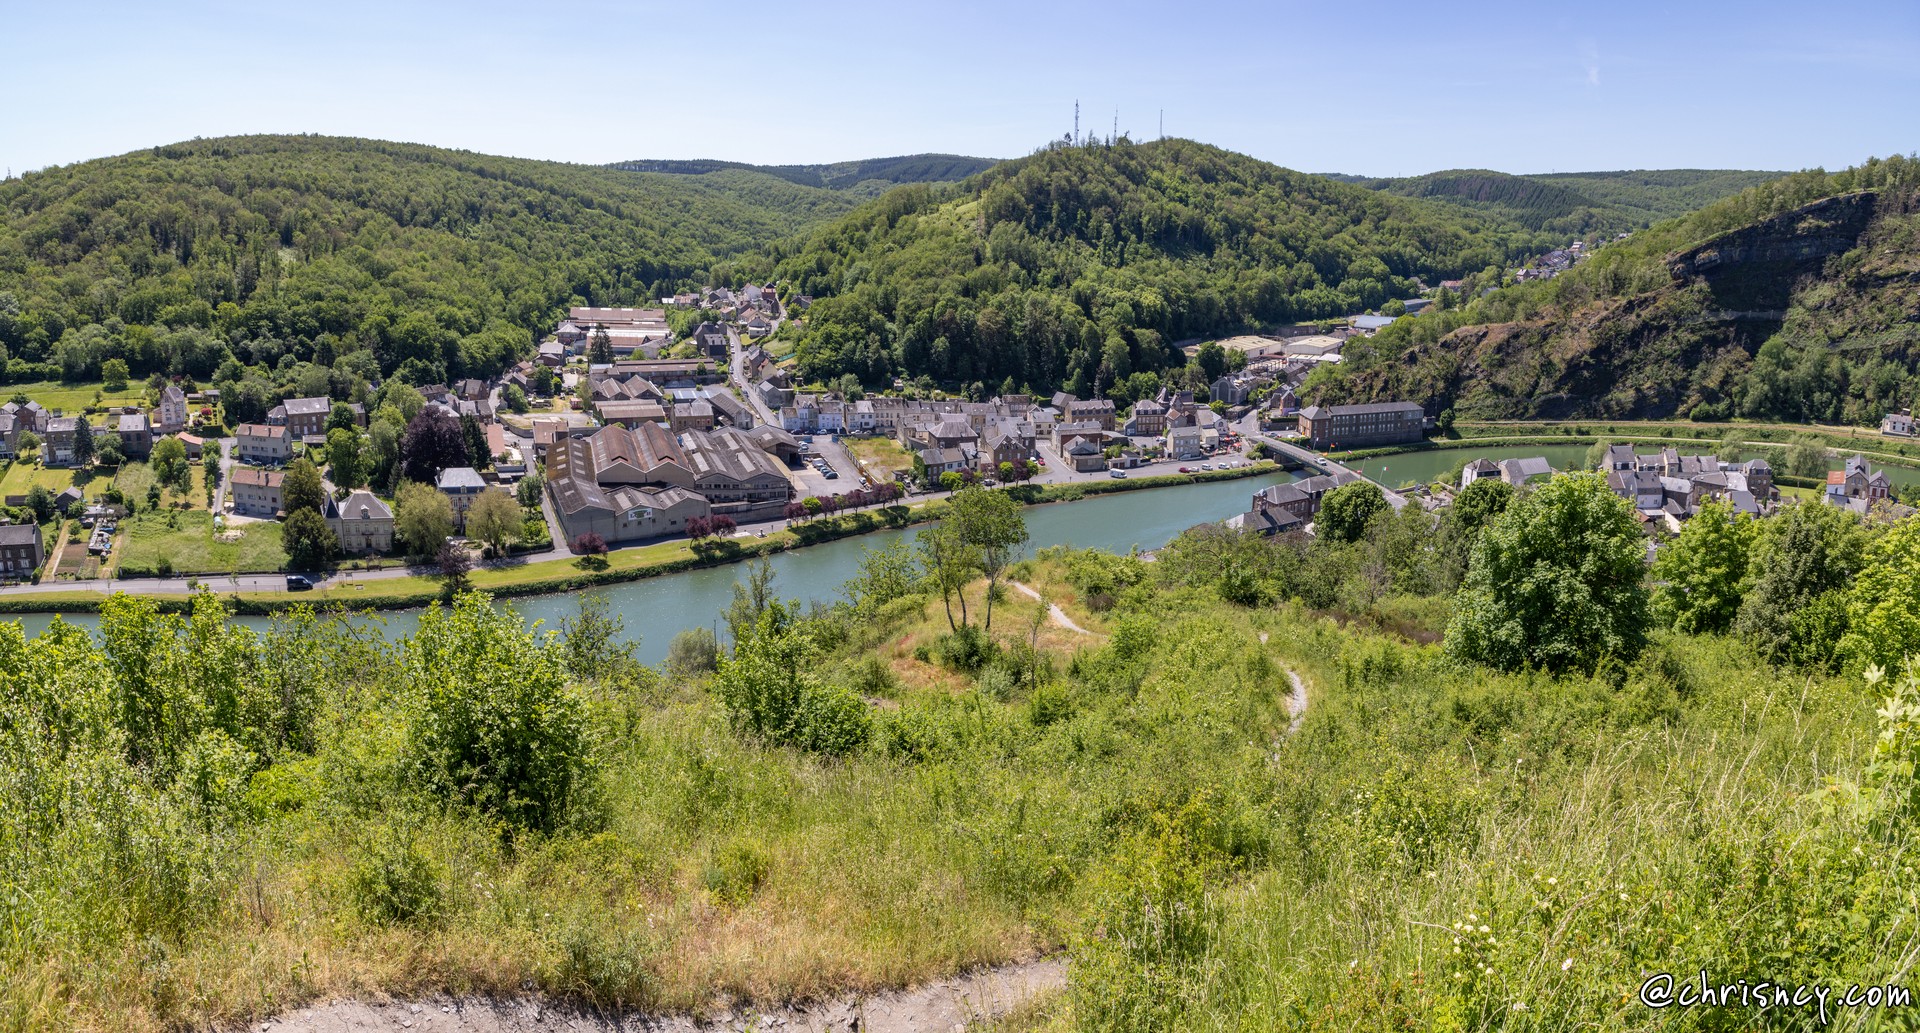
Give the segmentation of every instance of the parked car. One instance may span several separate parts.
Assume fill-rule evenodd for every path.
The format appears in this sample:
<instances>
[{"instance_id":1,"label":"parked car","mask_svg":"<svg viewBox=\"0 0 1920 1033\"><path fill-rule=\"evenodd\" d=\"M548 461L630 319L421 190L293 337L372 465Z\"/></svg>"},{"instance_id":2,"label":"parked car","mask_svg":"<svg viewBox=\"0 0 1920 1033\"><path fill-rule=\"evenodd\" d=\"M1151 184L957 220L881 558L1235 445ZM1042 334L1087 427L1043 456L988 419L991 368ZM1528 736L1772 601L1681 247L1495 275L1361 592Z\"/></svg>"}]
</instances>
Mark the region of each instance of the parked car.
<instances>
[{"instance_id":1,"label":"parked car","mask_svg":"<svg viewBox=\"0 0 1920 1033\"><path fill-rule=\"evenodd\" d=\"M286 575L286 587L288 591L298 591L311 590L314 586L310 579L301 575Z\"/></svg>"},{"instance_id":2,"label":"parked car","mask_svg":"<svg viewBox=\"0 0 1920 1033\"><path fill-rule=\"evenodd\" d=\"M1212 464L1207 464L1203 463L1199 468L1203 471L1210 471L1213 469Z\"/></svg>"},{"instance_id":3,"label":"parked car","mask_svg":"<svg viewBox=\"0 0 1920 1033\"><path fill-rule=\"evenodd\" d=\"M1186 473L1190 472L1189 467L1185 466L1181 466L1177 468L1179 473Z\"/></svg>"},{"instance_id":4,"label":"parked car","mask_svg":"<svg viewBox=\"0 0 1920 1033\"><path fill-rule=\"evenodd\" d=\"M1121 469L1110 469L1109 472L1110 477L1115 478L1124 478L1126 475L1125 471Z\"/></svg>"}]
</instances>

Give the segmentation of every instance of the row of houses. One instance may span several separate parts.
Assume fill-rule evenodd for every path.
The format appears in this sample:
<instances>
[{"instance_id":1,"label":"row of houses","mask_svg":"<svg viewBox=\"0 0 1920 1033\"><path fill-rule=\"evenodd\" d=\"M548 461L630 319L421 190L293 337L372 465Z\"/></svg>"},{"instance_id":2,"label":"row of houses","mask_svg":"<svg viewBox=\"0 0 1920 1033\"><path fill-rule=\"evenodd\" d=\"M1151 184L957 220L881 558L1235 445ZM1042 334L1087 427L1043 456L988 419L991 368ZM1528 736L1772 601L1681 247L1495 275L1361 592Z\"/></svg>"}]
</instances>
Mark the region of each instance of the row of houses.
<instances>
[{"instance_id":1,"label":"row of houses","mask_svg":"<svg viewBox=\"0 0 1920 1033\"><path fill-rule=\"evenodd\" d=\"M1676 521L1691 518L1706 501L1727 501L1737 512L1760 514L1777 498L1771 467L1763 458L1744 462L1724 462L1710 455L1683 455L1671 447L1654 453L1638 453L1631 445L1612 445L1602 461L1610 489L1645 514L1662 514Z\"/></svg>"}]
</instances>

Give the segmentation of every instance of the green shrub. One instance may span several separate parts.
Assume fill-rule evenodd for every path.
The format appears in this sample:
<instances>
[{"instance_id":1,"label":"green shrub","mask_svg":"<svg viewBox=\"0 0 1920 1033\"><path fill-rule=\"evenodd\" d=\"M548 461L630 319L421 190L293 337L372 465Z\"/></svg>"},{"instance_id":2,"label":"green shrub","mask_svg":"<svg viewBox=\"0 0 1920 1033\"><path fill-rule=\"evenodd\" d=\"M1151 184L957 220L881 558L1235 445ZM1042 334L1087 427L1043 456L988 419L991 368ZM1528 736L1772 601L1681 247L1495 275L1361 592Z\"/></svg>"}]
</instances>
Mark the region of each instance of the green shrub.
<instances>
[{"instance_id":1,"label":"green shrub","mask_svg":"<svg viewBox=\"0 0 1920 1033\"><path fill-rule=\"evenodd\" d=\"M721 661L712 686L737 730L758 736L770 743L835 755L851 753L867 743L872 733L870 706L859 696L843 687L822 685L811 669L817 652L809 631L795 624L783 604L771 603L748 625L741 627L732 655Z\"/></svg>"},{"instance_id":2,"label":"green shrub","mask_svg":"<svg viewBox=\"0 0 1920 1033\"><path fill-rule=\"evenodd\" d=\"M938 638L935 647L935 654L940 665L952 671L970 674L981 670L997 656L998 646L981 629L973 625L962 625L956 630Z\"/></svg>"},{"instance_id":3,"label":"green shrub","mask_svg":"<svg viewBox=\"0 0 1920 1033\"><path fill-rule=\"evenodd\" d=\"M512 609L494 609L483 595L471 593L459 597L452 607L431 607L421 615L418 629L402 650L402 670L411 709L405 754L412 777L429 791L499 817L512 827L545 831L557 827L586 796L593 773L584 702L567 683L561 651L552 633L538 639Z\"/></svg>"},{"instance_id":4,"label":"green shrub","mask_svg":"<svg viewBox=\"0 0 1920 1033\"><path fill-rule=\"evenodd\" d=\"M431 924L441 917L443 901L441 870L436 861L420 847L411 834L389 828L379 832L364 846L349 872L349 893L354 906L363 919L377 925L412 924Z\"/></svg>"},{"instance_id":5,"label":"green shrub","mask_svg":"<svg viewBox=\"0 0 1920 1033\"><path fill-rule=\"evenodd\" d=\"M769 859L763 850L747 840L735 839L714 853L705 866L702 877L702 885L717 902L730 907L740 907L749 901L765 881L770 867Z\"/></svg>"}]
</instances>

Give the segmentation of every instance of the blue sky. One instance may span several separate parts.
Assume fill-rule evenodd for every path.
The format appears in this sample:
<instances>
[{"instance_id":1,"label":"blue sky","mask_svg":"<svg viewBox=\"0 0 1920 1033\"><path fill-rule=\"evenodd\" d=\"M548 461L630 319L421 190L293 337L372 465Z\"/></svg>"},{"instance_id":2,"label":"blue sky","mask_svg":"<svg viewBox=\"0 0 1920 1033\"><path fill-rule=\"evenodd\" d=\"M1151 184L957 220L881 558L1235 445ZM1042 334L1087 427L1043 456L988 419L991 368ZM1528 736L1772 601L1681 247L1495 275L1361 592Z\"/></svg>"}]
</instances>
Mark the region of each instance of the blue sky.
<instances>
[{"instance_id":1,"label":"blue sky","mask_svg":"<svg viewBox=\"0 0 1920 1033\"><path fill-rule=\"evenodd\" d=\"M1295 168L1395 176L1463 166L1526 172L1662 167L1839 168L1873 155L1920 150L1920 4L1910 0L1804 3L1401 4L1354 2L874 2L678 4L595 2L490 3L333 2L5 3L0 16L12 44L0 69L0 165L19 172L195 137L261 132L317 132L404 140L517 156L597 163L637 157L709 157L792 164L927 151L1015 157L1069 131L1077 98L1085 128L1105 134L1115 119L1137 139L1152 139L1163 108L1166 130Z\"/></svg>"}]
</instances>

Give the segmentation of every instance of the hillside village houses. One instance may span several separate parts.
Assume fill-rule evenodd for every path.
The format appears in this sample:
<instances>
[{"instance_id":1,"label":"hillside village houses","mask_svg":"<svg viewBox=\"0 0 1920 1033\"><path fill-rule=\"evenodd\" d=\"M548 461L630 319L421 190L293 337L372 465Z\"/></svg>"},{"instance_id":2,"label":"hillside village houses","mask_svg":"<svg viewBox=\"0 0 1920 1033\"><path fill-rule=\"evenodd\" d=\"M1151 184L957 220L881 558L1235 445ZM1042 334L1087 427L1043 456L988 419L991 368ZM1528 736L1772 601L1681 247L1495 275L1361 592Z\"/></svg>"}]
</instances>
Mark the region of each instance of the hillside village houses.
<instances>
[{"instance_id":1,"label":"hillside village houses","mask_svg":"<svg viewBox=\"0 0 1920 1033\"><path fill-rule=\"evenodd\" d=\"M28 522L0 526L0 579L11 580L31 578L45 561L44 541L39 524Z\"/></svg>"},{"instance_id":2,"label":"hillside village houses","mask_svg":"<svg viewBox=\"0 0 1920 1033\"><path fill-rule=\"evenodd\" d=\"M1867 515L1875 504L1890 502L1892 494L1891 480L1885 470L1873 470L1861 455L1846 457L1842 470L1828 472L1822 499L1828 504L1848 509L1862 515Z\"/></svg>"},{"instance_id":3,"label":"hillside village houses","mask_svg":"<svg viewBox=\"0 0 1920 1033\"><path fill-rule=\"evenodd\" d=\"M328 496L325 517L328 526L338 538L342 552L349 555L383 554L392 551L394 539L394 515L390 507L367 490L358 490L339 500Z\"/></svg>"},{"instance_id":4,"label":"hillside village houses","mask_svg":"<svg viewBox=\"0 0 1920 1033\"><path fill-rule=\"evenodd\" d=\"M292 454L291 436L287 427L264 424L244 423L235 428L235 457L244 462L259 465L277 465L290 461Z\"/></svg>"},{"instance_id":5,"label":"hillside village houses","mask_svg":"<svg viewBox=\"0 0 1920 1033\"><path fill-rule=\"evenodd\" d=\"M267 420L268 425L285 427L293 439L302 440L312 436L324 435L326 422L333 403L328 397L309 397L305 398L290 398L269 410Z\"/></svg>"},{"instance_id":6,"label":"hillside village houses","mask_svg":"<svg viewBox=\"0 0 1920 1033\"><path fill-rule=\"evenodd\" d=\"M229 474L229 489L233 502L233 509L236 514L260 517L274 517L284 509L282 489L285 471L236 466Z\"/></svg>"},{"instance_id":7,"label":"hillside village houses","mask_svg":"<svg viewBox=\"0 0 1920 1033\"><path fill-rule=\"evenodd\" d=\"M1763 458L1744 462L1723 462L1709 455L1682 455L1670 447L1655 453L1637 453L1631 445L1612 445L1602 463L1611 489L1648 517L1664 517L1672 527L1695 514L1701 505L1710 500L1724 500L1738 512L1760 515L1777 497L1771 467Z\"/></svg>"}]
</instances>

